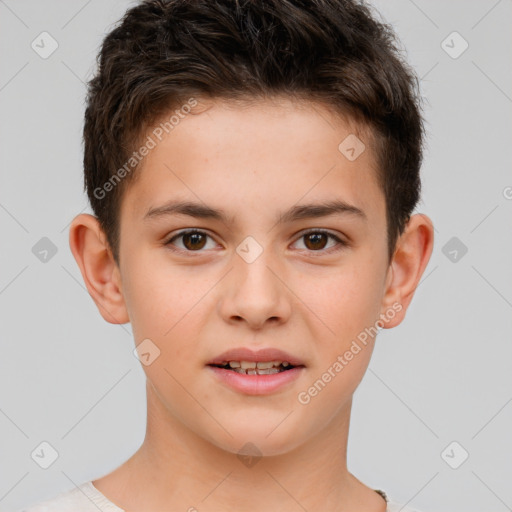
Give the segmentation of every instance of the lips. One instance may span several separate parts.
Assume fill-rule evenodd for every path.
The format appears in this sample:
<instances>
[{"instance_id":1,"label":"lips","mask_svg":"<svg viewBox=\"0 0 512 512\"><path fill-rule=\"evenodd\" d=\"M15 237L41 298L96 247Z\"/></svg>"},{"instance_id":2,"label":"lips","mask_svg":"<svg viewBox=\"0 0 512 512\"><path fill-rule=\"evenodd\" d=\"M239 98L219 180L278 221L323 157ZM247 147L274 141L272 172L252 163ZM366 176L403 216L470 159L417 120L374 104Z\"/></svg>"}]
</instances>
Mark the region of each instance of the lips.
<instances>
[{"instance_id":1,"label":"lips","mask_svg":"<svg viewBox=\"0 0 512 512\"><path fill-rule=\"evenodd\" d=\"M299 358L282 350L271 348L267 348L256 351L243 347L239 347L224 352L207 363L208 366L222 366L227 364L231 361L242 362L240 361L255 362L268 362L277 361L286 362L295 367L305 367L304 362Z\"/></svg>"},{"instance_id":2,"label":"lips","mask_svg":"<svg viewBox=\"0 0 512 512\"><path fill-rule=\"evenodd\" d=\"M291 391L294 385L303 375L307 370L303 360L298 357L281 350L272 348L267 348L256 351L243 347L229 350L212 359L205 367L217 381L235 392L247 395L269 395L274 393Z\"/></svg>"}]
</instances>

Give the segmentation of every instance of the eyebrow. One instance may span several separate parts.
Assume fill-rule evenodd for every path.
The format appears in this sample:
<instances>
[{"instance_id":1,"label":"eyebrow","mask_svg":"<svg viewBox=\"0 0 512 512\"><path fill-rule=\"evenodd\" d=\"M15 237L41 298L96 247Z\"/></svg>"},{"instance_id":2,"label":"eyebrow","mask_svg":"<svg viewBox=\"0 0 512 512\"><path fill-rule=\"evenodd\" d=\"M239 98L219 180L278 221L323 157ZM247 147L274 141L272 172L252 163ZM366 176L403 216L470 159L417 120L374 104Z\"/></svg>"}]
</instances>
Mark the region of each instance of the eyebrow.
<instances>
[{"instance_id":1,"label":"eyebrow","mask_svg":"<svg viewBox=\"0 0 512 512\"><path fill-rule=\"evenodd\" d=\"M342 200L337 199L330 201L300 205L295 205L285 212L281 212L278 216L277 224L290 223L299 220L324 217L334 215L352 215L366 221L367 217L363 210ZM229 217L223 209L216 209L203 204L190 201L181 201L171 200L163 205L150 208L143 217L144 221L167 216L178 215L186 215L196 218L217 220L228 224L233 223L234 216Z\"/></svg>"}]
</instances>

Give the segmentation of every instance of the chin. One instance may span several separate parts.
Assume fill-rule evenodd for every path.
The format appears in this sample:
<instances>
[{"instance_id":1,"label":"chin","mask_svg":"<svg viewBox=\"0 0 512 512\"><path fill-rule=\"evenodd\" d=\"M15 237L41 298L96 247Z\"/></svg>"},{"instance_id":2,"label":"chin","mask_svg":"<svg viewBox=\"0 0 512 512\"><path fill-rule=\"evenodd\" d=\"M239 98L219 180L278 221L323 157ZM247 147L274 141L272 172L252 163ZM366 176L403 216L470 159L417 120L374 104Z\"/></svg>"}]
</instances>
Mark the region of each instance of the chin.
<instances>
[{"instance_id":1,"label":"chin","mask_svg":"<svg viewBox=\"0 0 512 512\"><path fill-rule=\"evenodd\" d=\"M279 421L271 422L267 421L253 422L244 422L240 421L235 424L225 424L225 427L232 435L225 434L222 439L209 437L209 440L219 448L240 457L252 456L256 458L263 456L276 456L285 454L292 451L304 441L304 430L298 427L294 429L291 423L285 427L286 420L282 423L282 416Z\"/></svg>"}]
</instances>

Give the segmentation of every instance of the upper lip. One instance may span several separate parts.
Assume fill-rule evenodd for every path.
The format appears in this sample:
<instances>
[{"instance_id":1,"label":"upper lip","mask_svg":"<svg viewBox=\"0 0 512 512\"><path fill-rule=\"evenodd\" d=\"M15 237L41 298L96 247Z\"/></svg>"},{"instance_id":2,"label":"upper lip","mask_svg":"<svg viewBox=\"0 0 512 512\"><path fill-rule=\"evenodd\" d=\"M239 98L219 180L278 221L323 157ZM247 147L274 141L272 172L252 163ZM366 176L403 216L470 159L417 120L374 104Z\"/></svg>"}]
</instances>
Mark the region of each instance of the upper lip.
<instances>
[{"instance_id":1,"label":"upper lip","mask_svg":"<svg viewBox=\"0 0 512 512\"><path fill-rule=\"evenodd\" d=\"M221 365L231 361L265 362L276 361L287 362L294 366L305 366L303 362L298 358L281 350L273 348L264 348L256 351L243 347L238 347L224 352L207 363L207 365Z\"/></svg>"}]
</instances>

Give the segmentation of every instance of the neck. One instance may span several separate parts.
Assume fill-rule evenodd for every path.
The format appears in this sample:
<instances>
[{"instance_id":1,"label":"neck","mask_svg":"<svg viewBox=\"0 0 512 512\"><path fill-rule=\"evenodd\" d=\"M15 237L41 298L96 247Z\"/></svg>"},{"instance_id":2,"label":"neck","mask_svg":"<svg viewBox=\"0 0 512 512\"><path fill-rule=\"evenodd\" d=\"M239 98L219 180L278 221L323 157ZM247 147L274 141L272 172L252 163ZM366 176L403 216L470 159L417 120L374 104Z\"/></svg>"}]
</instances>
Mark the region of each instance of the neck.
<instances>
[{"instance_id":1,"label":"neck","mask_svg":"<svg viewBox=\"0 0 512 512\"><path fill-rule=\"evenodd\" d=\"M96 488L119 507L127 511L143 510L150 512L169 509L194 512L220 510L227 512L246 510L255 512L303 510L329 512L386 512L384 499L363 484L347 471L346 456L351 402L320 432L305 443L282 455L257 458L241 457L221 449L193 432L167 411L155 394L153 387L147 384L148 417L146 434L143 444L133 456L115 471L93 482Z\"/></svg>"}]
</instances>

